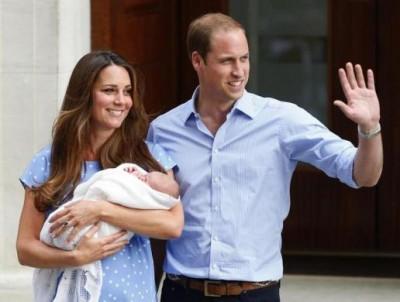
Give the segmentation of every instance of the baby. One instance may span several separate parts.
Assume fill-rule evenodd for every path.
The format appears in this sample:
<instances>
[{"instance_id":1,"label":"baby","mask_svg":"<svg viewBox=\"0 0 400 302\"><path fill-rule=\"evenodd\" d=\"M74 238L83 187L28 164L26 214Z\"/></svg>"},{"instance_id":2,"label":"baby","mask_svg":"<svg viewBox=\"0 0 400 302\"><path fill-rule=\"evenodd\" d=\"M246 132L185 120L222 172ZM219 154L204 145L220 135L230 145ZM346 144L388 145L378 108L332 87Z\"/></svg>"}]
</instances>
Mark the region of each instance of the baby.
<instances>
[{"instance_id":1,"label":"baby","mask_svg":"<svg viewBox=\"0 0 400 302\"><path fill-rule=\"evenodd\" d=\"M179 188L175 181L166 174L159 172L147 172L140 167L134 164L125 163L115 168L106 169L96 173L87 181L77 186L74 191L72 199L51 214L46 220L41 230L40 239L48 245L67 250L74 249L82 236L91 226L86 227L80 231L73 242L69 242L67 238L73 227L66 225L67 229L57 237L50 236L51 216L64 209L65 205L82 200L89 202L95 202L99 200L106 200L127 207L141 209L169 209L179 202ZM42 297L49 297L49 301L61 301L57 298L65 297L70 288L75 288L77 297L82 288L89 293L93 301L98 301L102 280L102 270L101 261L96 261L80 267L57 269L36 269L34 273L35 284L39 284L35 289L36 295ZM100 238L121 230L117 227L102 221L96 234ZM128 232L126 236L128 240L135 234ZM75 282L79 282L80 286L70 287ZM54 293L58 294L54 300Z\"/></svg>"},{"instance_id":2,"label":"baby","mask_svg":"<svg viewBox=\"0 0 400 302\"><path fill-rule=\"evenodd\" d=\"M128 166L123 169L124 171L129 173L135 176L140 180L147 184L153 189L167 194L175 198L179 198L179 188L177 184L171 182L168 176L164 173L156 171L146 173L136 167L138 166L131 165L133 166Z\"/></svg>"},{"instance_id":3,"label":"baby","mask_svg":"<svg viewBox=\"0 0 400 302\"><path fill-rule=\"evenodd\" d=\"M151 172L146 171L136 164L126 163L117 167L103 170L96 173L87 181L77 186L74 191L72 199L52 213L46 220L40 235L41 240L50 245L63 249L72 250L77 244L82 236L90 227L89 225L81 231L74 242L67 242L68 235L72 231L72 227L66 225L67 229L62 233L55 237L50 236L49 231L51 224L51 217L63 209L67 205L81 200L85 200L91 202L98 200L106 200L129 208L146 209L163 209L167 210L179 202L179 188L173 178L164 173L155 171ZM97 235L101 237L117 232L119 228L103 222L100 225ZM134 235L128 231L127 239Z\"/></svg>"}]
</instances>

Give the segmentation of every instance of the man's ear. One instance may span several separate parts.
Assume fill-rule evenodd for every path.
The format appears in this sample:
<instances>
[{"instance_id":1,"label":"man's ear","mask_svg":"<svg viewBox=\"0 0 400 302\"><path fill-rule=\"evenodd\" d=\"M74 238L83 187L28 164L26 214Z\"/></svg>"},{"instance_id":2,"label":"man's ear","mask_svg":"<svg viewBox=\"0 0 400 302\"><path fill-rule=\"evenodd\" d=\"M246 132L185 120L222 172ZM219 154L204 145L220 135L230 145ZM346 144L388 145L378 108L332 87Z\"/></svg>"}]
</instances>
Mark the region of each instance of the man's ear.
<instances>
[{"instance_id":1,"label":"man's ear","mask_svg":"<svg viewBox=\"0 0 400 302\"><path fill-rule=\"evenodd\" d=\"M193 53L192 51L191 59L193 67L197 72L202 62L204 63L204 61L201 55L196 51L194 51Z\"/></svg>"}]
</instances>

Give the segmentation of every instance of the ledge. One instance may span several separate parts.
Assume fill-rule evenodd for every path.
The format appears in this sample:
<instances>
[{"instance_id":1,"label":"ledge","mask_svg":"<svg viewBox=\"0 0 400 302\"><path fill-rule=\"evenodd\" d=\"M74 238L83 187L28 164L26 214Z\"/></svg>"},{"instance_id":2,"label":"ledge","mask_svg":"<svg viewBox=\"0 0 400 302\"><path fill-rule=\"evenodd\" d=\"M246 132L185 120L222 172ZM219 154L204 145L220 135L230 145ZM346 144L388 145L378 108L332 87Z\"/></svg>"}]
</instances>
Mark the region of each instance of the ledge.
<instances>
[{"instance_id":1,"label":"ledge","mask_svg":"<svg viewBox=\"0 0 400 302\"><path fill-rule=\"evenodd\" d=\"M284 268L284 273L287 274L325 275L340 276L374 277L395 278L400 278L400 256L397 254L353 254L349 253L345 254L313 253L307 253L285 252L283 256Z\"/></svg>"}]
</instances>

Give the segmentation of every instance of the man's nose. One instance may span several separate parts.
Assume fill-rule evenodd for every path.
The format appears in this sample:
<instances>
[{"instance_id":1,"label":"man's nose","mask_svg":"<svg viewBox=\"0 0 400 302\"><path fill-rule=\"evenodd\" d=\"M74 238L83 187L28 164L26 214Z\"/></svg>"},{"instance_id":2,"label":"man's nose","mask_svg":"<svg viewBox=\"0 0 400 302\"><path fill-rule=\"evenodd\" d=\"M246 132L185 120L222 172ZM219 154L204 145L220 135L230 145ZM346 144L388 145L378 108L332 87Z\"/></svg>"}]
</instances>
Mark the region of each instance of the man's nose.
<instances>
[{"instance_id":1,"label":"man's nose","mask_svg":"<svg viewBox=\"0 0 400 302\"><path fill-rule=\"evenodd\" d=\"M243 75L244 68L243 67L241 62L239 61L238 61L234 63L232 67L232 74L235 76L239 77Z\"/></svg>"}]
</instances>

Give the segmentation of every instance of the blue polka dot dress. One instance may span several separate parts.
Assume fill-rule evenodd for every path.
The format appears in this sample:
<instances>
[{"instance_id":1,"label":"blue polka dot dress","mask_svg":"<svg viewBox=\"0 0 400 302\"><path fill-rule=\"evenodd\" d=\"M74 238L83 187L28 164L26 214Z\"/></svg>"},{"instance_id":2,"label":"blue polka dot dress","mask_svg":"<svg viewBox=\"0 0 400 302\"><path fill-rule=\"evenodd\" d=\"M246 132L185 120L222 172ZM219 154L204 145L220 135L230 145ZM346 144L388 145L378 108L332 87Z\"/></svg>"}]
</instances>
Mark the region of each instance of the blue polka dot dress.
<instances>
[{"instance_id":1,"label":"blue polka dot dress","mask_svg":"<svg viewBox=\"0 0 400 302\"><path fill-rule=\"evenodd\" d=\"M103 282L100 299L99 301L104 302L118 301L119 302L135 302L139 301L150 302L156 302L156 290L155 286L153 262L149 238L136 234L125 247L124 249L117 253L102 260ZM34 187L39 185L45 181L49 176L50 170L50 153L51 147L47 146L35 155L31 162L25 170L20 180L24 187ZM158 144L147 143L152 156L167 170L171 169L176 164ZM95 173L101 170L100 164L96 161L86 161L82 171L82 181L86 181Z\"/></svg>"}]
</instances>

